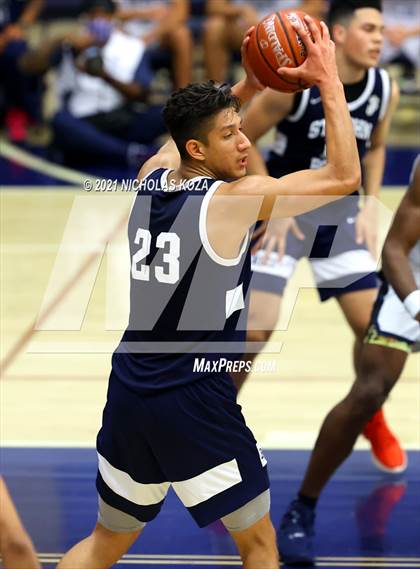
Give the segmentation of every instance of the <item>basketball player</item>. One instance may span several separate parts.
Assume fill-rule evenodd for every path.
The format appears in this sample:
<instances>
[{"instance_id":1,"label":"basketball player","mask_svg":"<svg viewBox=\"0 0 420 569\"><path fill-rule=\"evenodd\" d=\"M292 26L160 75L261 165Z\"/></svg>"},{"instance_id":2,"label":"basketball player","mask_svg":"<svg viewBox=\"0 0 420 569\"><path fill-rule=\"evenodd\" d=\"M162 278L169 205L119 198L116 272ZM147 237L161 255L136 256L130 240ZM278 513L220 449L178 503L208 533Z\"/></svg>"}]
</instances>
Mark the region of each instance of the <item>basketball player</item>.
<instances>
[{"instance_id":1,"label":"basketball player","mask_svg":"<svg viewBox=\"0 0 420 569\"><path fill-rule=\"evenodd\" d=\"M282 295L298 261L303 257L309 257L321 301L335 298L355 336L354 363L357 372L363 340L376 294L376 206L374 198L379 196L385 161L385 143L391 120L399 98L398 87L390 80L387 72L377 67L383 41L383 26L379 0L337 0L330 5L329 21L336 47L337 64L354 124L360 159L364 168L363 188L366 195L362 209L358 209L358 193L320 211L308 213L294 220L276 222L276 235L263 237L265 248L259 251L253 261L254 276L252 283L248 340L265 344L277 324ZM266 165L255 148L250 156L250 172L278 176L303 168L319 168L325 161L324 115L317 87L295 95L267 90L253 101L244 118L244 131L253 143L275 125L277 134ZM390 472L402 472L406 467L406 455L386 424L380 409L364 429L364 434L370 441L374 462L380 469ZM234 379L239 389L246 376L243 372ZM281 254L286 254L279 260L274 250L276 241ZM248 354L247 360L256 356Z\"/></svg>"},{"instance_id":2,"label":"basketball player","mask_svg":"<svg viewBox=\"0 0 420 569\"><path fill-rule=\"evenodd\" d=\"M129 325L113 357L107 400L97 441L98 461L99 520L91 535L68 552L59 565L59 569L106 568L116 562L136 540L144 526L158 514L171 485L200 527L221 519L235 540L245 569L277 569L279 563L274 530L269 517L269 485L265 460L243 418L229 370L241 361L239 352L245 339L246 319L245 299L250 278L249 233L259 218L300 213L354 191L360 182L360 169L352 126L335 62L334 46L324 23L321 33L311 18L306 19L314 39L301 27L301 34L309 55L301 68L278 71L285 77L318 85L325 106L327 137L327 164L315 172L303 170L280 179L257 176L245 177L250 142L242 132L238 106L252 97L260 87L246 62L247 35L242 50L247 77L231 90L227 85L217 86L211 82L191 85L172 94L163 115L173 139L143 166L139 174L140 185L128 224L131 261L131 296Z\"/></svg>"},{"instance_id":3,"label":"basketball player","mask_svg":"<svg viewBox=\"0 0 420 569\"><path fill-rule=\"evenodd\" d=\"M322 426L297 498L292 502L283 518L280 529L278 543L285 561L294 564L307 564L314 561L313 540L316 503L321 491L335 471L349 455L366 422L385 400L400 376L413 344L420 341L420 154L414 165L409 188L400 205L385 242L382 257L381 286L373 310L361 354L357 377L348 395L329 412Z\"/></svg>"},{"instance_id":4,"label":"basketball player","mask_svg":"<svg viewBox=\"0 0 420 569\"><path fill-rule=\"evenodd\" d=\"M0 553L4 567L4 569L41 569L38 559L31 540L24 528L22 524L6 485L2 477L0 477Z\"/></svg>"}]
</instances>

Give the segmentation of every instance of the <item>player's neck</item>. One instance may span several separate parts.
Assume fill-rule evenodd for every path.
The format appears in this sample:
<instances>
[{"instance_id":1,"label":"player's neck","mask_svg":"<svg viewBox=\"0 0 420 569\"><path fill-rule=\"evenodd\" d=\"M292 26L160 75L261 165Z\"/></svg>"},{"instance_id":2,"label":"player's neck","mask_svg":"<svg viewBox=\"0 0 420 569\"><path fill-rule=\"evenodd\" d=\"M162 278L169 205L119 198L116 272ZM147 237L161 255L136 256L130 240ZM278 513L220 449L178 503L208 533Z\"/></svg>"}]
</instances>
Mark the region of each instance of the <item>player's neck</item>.
<instances>
[{"instance_id":1,"label":"player's neck","mask_svg":"<svg viewBox=\"0 0 420 569\"><path fill-rule=\"evenodd\" d=\"M179 178L180 180L191 179L198 176L201 176L213 178L215 177L213 172L209 168L202 164L196 163L182 162L179 169L175 173L175 177Z\"/></svg>"},{"instance_id":2,"label":"player's neck","mask_svg":"<svg viewBox=\"0 0 420 569\"><path fill-rule=\"evenodd\" d=\"M363 80L366 74L366 69L354 64L341 52L337 50L336 56L337 62L337 66L340 79L344 85L352 84L357 83Z\"/></svg>"}]
</instances>

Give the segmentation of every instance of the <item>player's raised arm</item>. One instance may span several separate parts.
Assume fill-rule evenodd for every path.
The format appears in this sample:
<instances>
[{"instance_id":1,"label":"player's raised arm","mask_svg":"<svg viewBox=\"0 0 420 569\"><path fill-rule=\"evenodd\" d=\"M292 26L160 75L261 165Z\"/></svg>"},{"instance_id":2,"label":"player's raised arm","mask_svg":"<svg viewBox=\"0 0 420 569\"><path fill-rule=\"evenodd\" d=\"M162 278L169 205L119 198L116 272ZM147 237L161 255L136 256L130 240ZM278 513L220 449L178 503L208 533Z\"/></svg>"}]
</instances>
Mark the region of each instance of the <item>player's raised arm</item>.
<instances>
[{"instance_id":1,"label":"player's raised arm","mask_svg":"<svg viewBox=\"0 0 420 569\"><path fill-rule=\"evenodd\" d=\"M325 24L321 22L321 32L310 17L305 18L312 36L302 28L296 28L305 44L308 52L307 60L299 67L292 69L283 68L278 71L286 78L295 82L300 80L308 84L316 84L319 88L323 103L326 121L327 165L317 170L307 170L294 173L278 179L251 176L229 185L224 191L239 195L264 195L263 203L259 213L259 219L268 219L271 215L280 217L300 214L350 193L359 187L361 175L359 158L351 119L344 94L344 89L338 75L335 59L335 48Z\"/></svg>"},{"instance_id":2,"label":"player's raised arm","mask_svg":"<svg viewBox=\"0 0 420 569\"><path fill-rule=\"evenodd\" d=\"M420 293L417 289L416 281L409 260L409 253L420 238L420 155L416 162L410 186L399 207L385 242L383 250L383 270L387 280L395 290L408 309L413 306L411 312L413 317L419 318ZM407 301L407 297L411 297L412 301Z\"/></svg>"}]
</instances>

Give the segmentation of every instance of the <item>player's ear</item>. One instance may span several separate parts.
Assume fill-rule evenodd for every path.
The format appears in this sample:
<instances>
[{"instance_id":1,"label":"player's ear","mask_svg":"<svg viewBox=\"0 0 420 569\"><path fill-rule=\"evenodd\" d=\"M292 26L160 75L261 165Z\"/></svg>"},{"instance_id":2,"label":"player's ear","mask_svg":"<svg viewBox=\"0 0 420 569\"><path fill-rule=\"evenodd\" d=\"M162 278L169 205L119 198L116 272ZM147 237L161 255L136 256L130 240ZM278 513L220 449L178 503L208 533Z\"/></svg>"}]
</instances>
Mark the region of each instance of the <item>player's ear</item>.
<instances>
[{"instance_id":1,"label":"player's ear","mask_svg":"<svg viewBox=\"0 0 420 569\"><path fill-rule=\"evenodd\" d=\"M199 141L195 139L191 139L187 141L186 145L186 149L190 157L196 160L202 161L206 158L204 145Z\"/></svg>"},{"instance_id":2,"label":"player's ear","mask_svg":"<svg viewBox=\"0 0 420 569\"><path fill-rule=\"evenodd\" d=\"M339 23L333 25L332 30L332 39L337 45L344 43L346 37L346 33L347 31L346 27L341 24L337 24Z\"/></svg>"}]
</instances>

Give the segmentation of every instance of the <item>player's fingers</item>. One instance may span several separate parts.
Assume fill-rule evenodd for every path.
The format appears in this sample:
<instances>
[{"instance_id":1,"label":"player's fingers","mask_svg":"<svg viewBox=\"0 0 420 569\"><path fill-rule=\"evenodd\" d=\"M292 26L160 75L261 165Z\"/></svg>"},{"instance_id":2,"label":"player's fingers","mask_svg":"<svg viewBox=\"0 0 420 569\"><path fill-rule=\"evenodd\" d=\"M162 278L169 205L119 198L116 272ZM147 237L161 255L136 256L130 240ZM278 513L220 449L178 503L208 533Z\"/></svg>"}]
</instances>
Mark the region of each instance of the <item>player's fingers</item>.
<instances>
[{"instance_id":1,"label":"player's fingers","mask_svg":"<svg viewBox=\"0 0 420 569\"><path fill-rule=\"evenodd\" d=\"M264 258L263 256L263 261L265 264L268 260L276 244L277 240L275 237L270 237L268 240L266 245L264 249L265 249Z\"/></svg>"},{"instance_id":2,"label":"player's fingers","mask_svg":"<svg viewBox=\"0 0 420 569\"><path fill-rule=\"evenodd\" d=\"M244 39L247 38L249 38L251 34L252 34L255 29L255 26L252 26L245 32Z\"/></svg>"},{"instance_id":3,"label":"player's fingers","mask_svg":"<svg viewBox=\"0 0 420 569\"><path fill-rule=\"evenodd\" d=\"M313 47L313 41L311 36L307 25L298 18L290 21L291 26L292 26L296 33L300 37L304 44L307 50L310 51Z\"/></svg>"},{"instance_id":4,"label":"player's fingers","mask_svg":"<svg viewBox=\"0 0 420 569\"><path fill-rule=\"evenodd\" d=\"M286 238L279 238L277 241L277 248L278 260L280 261L283 257L285 253Z\"/></svg>"},{"instance_id":5,"label":"player's fingers","mask_svg":"<svg viewBox=\"0 0 420 569\"><path fill-rule=\"evenodd\" d=\"M292 226L291 224L291 229L293 233L299 240L303 240L305 239L305 235L304 234L301 230L296 222L297 221L293 221Z\"/></svg>"},{"instance_id":6,"label":"player's fingers","mask_svg":"<svg viewBox=\"0 0 420 569\"><path fill-rule=\"evenodd\" d=\"M320 30L314 19L309 16L310 15L305 15L304 20L304 21L307 25L308 26L311 38L314 43L320 43L321 39L322 39Z\"/></svg>"},{"instance_id":7,"label":"player's fingers","mask_svg":"<svg viewBox=\"0 0 420 569\"><path fill-rule=\"evenodd\" d=\"M331 40L329 29L327 25L326 25L324 21L322 21L320 22L322 38L327 42Z\"/></svg>"},{"instance_id":8,"label":"player's fingers","mask_svg":"<svg viewBox=\"0 0 420 569\"><path fill-rule=\"evenodd\" d=\"M364 239L363 238L363 229L360 223L361 222L356 221L355 228L355 233L356 243L358 244L362 244Z\"/></svg>"},{"instance_id":9,"label":"player's fingers","mask_svg":"<svg viewBox=\"0 0 420 569\"><path fill-rule=\"evenodd\" d=\"M302 74L302 70L301 67L294 68L290 68L282 67L277 69L277 72L280 77L285 79L286 80L290 81L295 82L300 78Z\"/></svg>"},{"instance_id":10,"label":"player's fingers","mask_svg":"<svg viewBox=\"0 0 420 569\"><path fill-rule=\"evenodd\" d=\"M369 247L368 245L369 250L374 258L376 258L377 250L377 239L375 235L370 235L369 242Z\"/></svg>"}]
</instances>

